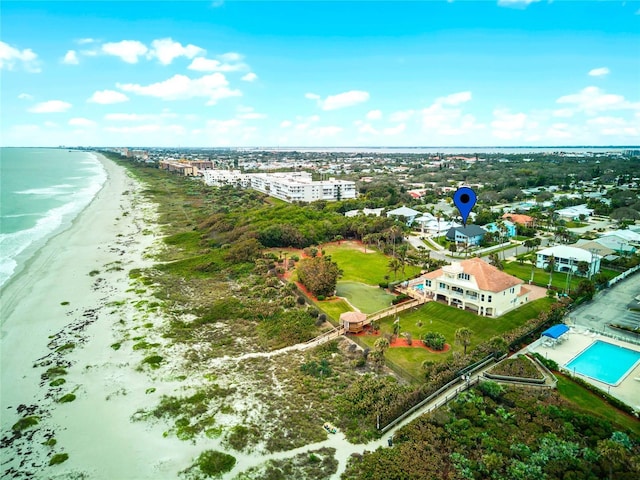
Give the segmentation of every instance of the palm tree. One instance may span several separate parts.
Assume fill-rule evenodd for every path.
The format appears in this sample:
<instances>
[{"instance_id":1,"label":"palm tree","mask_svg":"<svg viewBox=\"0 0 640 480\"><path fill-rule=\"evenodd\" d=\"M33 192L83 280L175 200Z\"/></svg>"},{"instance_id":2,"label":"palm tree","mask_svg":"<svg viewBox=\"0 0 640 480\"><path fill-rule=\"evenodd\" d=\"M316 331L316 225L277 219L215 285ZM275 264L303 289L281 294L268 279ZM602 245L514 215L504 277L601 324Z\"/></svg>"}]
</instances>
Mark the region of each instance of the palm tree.
<instances>
[{"instance_id":1,"label":"palm tree","mask_svg":"<svg viewBox=\"0 0 640 480\"><path fill-rule=\"evenodd\" d=\"M380 352L383 354L388 349L390 345L389 340L385 337L379 337L374 344L374 348L375 350Z\"/></svg>"},{"instance_id":2,"label":"palm tree","mask_svg":"<svg viewBox=\"0 0 640 480\"><path fill-rule=\"evenodd\" d=\"M388 267L390 272L391 270L394 274L394 281L397 277L397 271L401 269L402 265L399 259L394 257L389 261Z\"/></svg>"},{"instance_id":3,"label":"palm tree","mask_svg":"<svg viewBox=\"0 0 640 480\"><path fill-rule=\"evenodd\" d=\"M464 355L466 355L466 351L467 347L471 344L471 339L473 332L469 329L465 327L460 327L455 332L455 340L456 344L462 345L464 349Z\"/></svg>"},{"instance_id":4,"label":"palm tree","mask_svg":"<svg viewBox=\"0 0 640 480\"><path fill-rule=\"evenodd\" d=\"M552 283L552 278L555 267L556 262L555 258L552 254L548 259L547 266L549 269L550 274L548 288L550 288Z\"/></svg>"}]
</instances>

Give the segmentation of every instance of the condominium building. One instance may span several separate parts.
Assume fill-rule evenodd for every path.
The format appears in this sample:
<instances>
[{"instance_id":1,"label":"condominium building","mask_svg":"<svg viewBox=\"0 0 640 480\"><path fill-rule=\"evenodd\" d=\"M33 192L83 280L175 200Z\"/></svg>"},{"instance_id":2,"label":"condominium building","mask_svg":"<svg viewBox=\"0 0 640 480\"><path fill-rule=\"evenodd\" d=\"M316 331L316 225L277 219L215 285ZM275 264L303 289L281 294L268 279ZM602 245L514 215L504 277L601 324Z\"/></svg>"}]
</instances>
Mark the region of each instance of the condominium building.
<instances>
[{"instance_id":1,"label":"condominium building","mask_svg":"<svg viewBox=\"0 0 640 480\"><path fill-rule=\"evenodd\" d=\"M313 181L311 173L307 172L289 172L244 174L236 170L204 170L203 175L206 184L215 186L230 185L246 188L251 188L288 202L311 202L319 200L332 201L352 199L357 197L355 182L332 178L320 181Z\"/></svg>"}]
</instances>

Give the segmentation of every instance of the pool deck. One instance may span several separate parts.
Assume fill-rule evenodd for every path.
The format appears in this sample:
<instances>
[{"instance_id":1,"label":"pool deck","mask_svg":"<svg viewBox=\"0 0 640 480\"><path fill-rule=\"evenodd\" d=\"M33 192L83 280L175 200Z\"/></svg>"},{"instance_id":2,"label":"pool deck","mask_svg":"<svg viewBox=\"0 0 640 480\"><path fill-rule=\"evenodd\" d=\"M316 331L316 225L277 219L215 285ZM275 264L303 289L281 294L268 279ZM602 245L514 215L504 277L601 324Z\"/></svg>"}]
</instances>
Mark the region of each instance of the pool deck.
<instances>
[{"instance_id":1,"label":"pool deck","mask_svg":"<svg viewBox=\"0 0 640 480\"><path fill-rule=\"evenodd\" d=\"M563 342L551 347L545 347L541 338L527 347L528 351L537 353L558 363L562 371L566 370L565 365L596 341L599 340L640 352L640 346L632 344L595 333L590 332L580 327L571 327L571 331L566 334L568 338ZM610 385L580 374L576 372L575 376L581 378L633 407L636 411L640 411L640 361L624 378L617 386Z\"/></svg>"}]
</instances>

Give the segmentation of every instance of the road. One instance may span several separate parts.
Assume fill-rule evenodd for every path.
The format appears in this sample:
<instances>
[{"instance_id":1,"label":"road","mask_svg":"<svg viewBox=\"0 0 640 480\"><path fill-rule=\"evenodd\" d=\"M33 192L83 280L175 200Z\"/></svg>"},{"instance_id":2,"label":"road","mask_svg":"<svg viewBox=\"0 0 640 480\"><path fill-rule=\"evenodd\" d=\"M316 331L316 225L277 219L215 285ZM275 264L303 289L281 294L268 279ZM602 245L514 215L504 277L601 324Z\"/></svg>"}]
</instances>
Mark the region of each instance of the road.
<instances>
[{"instance_id":1,"label":"road","mask_svg":"<svg viewBox=\"0 0 640 480\"><path fill-rule=\"evenodd\" d=\"M635 297L640 296L640 274L635 274L612 287L597 294L593 301L578 307L570 313L569 319L577 325L585 326L596 331L610 333L622 337L634 338L633 335L605 327L609 323L615 323L627 326L636 327L640 326L640 312L628 310L628 305L633 302Z\"/></svg>"}]
</instances>

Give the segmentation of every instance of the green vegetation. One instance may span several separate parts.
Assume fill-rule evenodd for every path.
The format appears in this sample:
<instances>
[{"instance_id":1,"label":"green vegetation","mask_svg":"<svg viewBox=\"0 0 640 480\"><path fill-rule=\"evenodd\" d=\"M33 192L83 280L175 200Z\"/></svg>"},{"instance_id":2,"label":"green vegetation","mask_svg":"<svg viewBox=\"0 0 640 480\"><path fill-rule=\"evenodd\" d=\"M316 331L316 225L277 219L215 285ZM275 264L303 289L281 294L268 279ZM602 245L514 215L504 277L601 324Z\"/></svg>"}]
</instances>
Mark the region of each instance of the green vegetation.
<instances>
[{"instance_id":1,"label":"green vegetation","mask_svg":"<svg viewBox=\"0 0 640 480\"><path fill-rule=\"evenodd\" d=\"M557 389L559 393L582 411L602 418L633 432L636 436L640 437L640 422L626 413L619 411L604 401L595 394L574 382L568 377L561 375L556 375L558 379Z\"/></svg>"},{"instance_id":2,"label":"green vegetation","mask_svg":"<svg viewBox=\"0 0 640 480\"><path fill-rule=\"evenodd\" d=\"M100 274L100 271L98 270L93 270L89 272L89 276L96 276Z\"/></svg>"},{"instance_id":3,"label":"green vegetation","mask_svg":"<svg viewBox=\"0 0 640 480\"><path fill-rule=\"evenodd\" d=\"M342 299L330 299L332 300L318 301L314 302L314 304L332 318L333 320L338 321L341 314L347 312L352 311L351 307Z\"/></svg>"},{"instance_id":4,"label":"green vegetation","mask_svg":"<svg viewBox=\"0 0 640 480\"><path fill-rule=\"evenodd\" d=\"M51 466L60 464L66 461L69 457L70 456L66 453L57 453L59 454L54 454L51 458L49 462L50 467Z\"/></svg>"},{"instance_id":5,"label":"green vegetation","mask_svg":"<svg viewBox=\"0 0 640 480\"><path fill-rule=\"evenodd\" d=\"M336 450L333 448L325 448L297 454L293 457L280 460L270 460L257 467L254 467L238 475L235 480L278 480L286 478L291 479L320 480L324 480L331 477L337 470L338 462L334 457Z\"/></svg>"},{"instance_id":6,"label":"green vegetation","mask_svg":"<svg viewBox=\"0 0 640 480\"><path fill-rule=\"evenodd\" d=\"M383 309L390 306L394 296L379 288L356 282L346 282L340 281L337 285L337 295L345 298L353 305L361 311L365 313L372 313Z\"/></svg>"},{"instance_id":7,"label":"green vegetation","mask_svg":"<svg viewBox=\"0 0 640 480\"><path fill-rule=\"evenodd\" d=\"M321 296L328 297L333 295L340 272L336 263L331 261L328 257L315 257L301 260L298 266L297 271L298 279L314 296L319 297Z\"/></svg>"},{"instance_id":8,"label":"green vegetation","mask_svg":"<svg viewBox=\"0 0 640 480\"><path fill-rule=\"evenodd\" d=\"M71 350L75 348L75 344L71 342L69 342L57 348L56 347L56 352L61 353Z\"/></svg>"},{"instance_id":9,"label":"green vegetation","mask_svg":"<svg viewBox=\"0 0 640 480\"><path fill-rule=\"evenodd\" d=\"M44 442L42 442L43 445L51 447L55 446L57 443L57 441L54 437L50 438Z\"/></svg>"},{"instance_id":10,"label":"green vegetation","mask_svg":"<svg viewBox=\"0 0 640 480\"><path fill-rule=\"evenodd\" d=\"M62 378L56 378L56 379L50 382L49 385L52 387L57 387L63 385L65 382L66 384L66 379Z\"/></svg>"},{"instance_id":11,"label":"green vegetation","mask_svg":"<svg viewBox=\"0 0 640 480\"><path fill-rule=\"evenodd\" d=\"M143 366L145 364L149 365L152 369L156 369L159 368L160 364L163 360L163 357L159 355L153 355L145 357L142 361Z\"/></svg>"},{"instance_id":12,"label":"green vegetation","mask_svg":"<svg viewBox=\"0 0 640 480\"><path fill-rule=\"evenodd\" d=\"M389 264L390 258L376 250L369 247L366 254L360 249L363 247L353 245L348 243L343 243L339 245L335 244L327 245L324 248L326 255L331 256L331 259L336 262L343 273L340 279L342 281L360 282L369 285L375 286L384 281L389 272ZM398 280L415 276L420 272L420 268L412 265L406 265L404 274L399 270Z\"/></svg>"},{"instance_id":13,"label":"green vegetation","mask_svg":"<svg viewBox=\"0 0 640 480\"><path fill-rule=\"evenodd\" d=\"M58 403L68 403L73 401L76 399L76 395L72 393L69 393L64 395L58 399Z\"/></svg>"},{"instance_id":14,"label":"green vegetation","mask_svg":"<svg viewBox=\"0 0 640 480\"><path fill-rule=\"evenodd\" d=\"M113 343L111 346L112 349L117 351L118 350L121 348L121 343L119 342L115 342L117 343Z\"/></svg>"},{"instance_id":15,"label":"green vegetation","mask_svg":"<svg viewBox=\"0 0 640 480\"><path fill-rule=\"evenodd\" d=\"M514 377L537 379L543 379L544 377L531 361L525 355L519 355L519 356L506 359L502 361L489 371L491 374Z\"/></svg>"},{"instance_id":16,"label":"green vegetation","mask_svg":"<svg viewBox=\"0 0 640 480\"><path fill-rule=\"evenodd\" d=\"M66 306L70 304L70 302L68 301L64 301L59 304L62 306Z\"/></svg>"},{"instance_id":17,"label":"green vegetation","mask_svg":"<svg viewBox=\"0 0 640 480\"><path fill-rule=\"evenodd\" d=\"M67 372L65 368L61 366L54 366L56 367L51 367L44 373L41 376L43 380L49 379L53 379L67 374Z\"/></svg>"},{"instance_id":18,"label":"green vegetation","mask_svg":"<svg viewBox=\"0 0 640 480\"><path fill-rule=\"evenodd\" d=\"M483 382L483 390L475 389L461 394L446 406L419 418L395 433L393 448L384 448L358 456L352 457L342 478L346 480L405 479L442 478L443 472L449 472L449 478L481 478L508 479L563 478L583 479L592 478L636 478L640 473L640 465L637 461L640 450L637 439L615 430L610 423L580 412L575 412L572 405L560 398L554 391L522 389L489 388L493 382Z\"/></svg>"},{"instance_id":19,"label":"green vegetation","mask_svg":"<svg viewBox=\"0 0 640 480\"><path fill-rule=\"evenodd\" d=\"M233 469L235 465L236 461L235 457L215 450L206 450L200 454L194 465L207 477L217 477Z\"/></svg>"},{"instance_id":20,"label":"green vegetation","mask_svg":"<svg viewBox=\"0 0 640 480\"><path fill-rule=\"evenodd\" d=\"M39 416L27 416L22 418L11 427L14 432L20 432L38 424L39 422Z\"/></svg>"}]
</instances>

